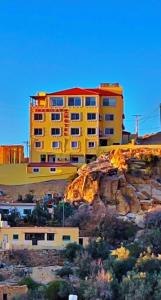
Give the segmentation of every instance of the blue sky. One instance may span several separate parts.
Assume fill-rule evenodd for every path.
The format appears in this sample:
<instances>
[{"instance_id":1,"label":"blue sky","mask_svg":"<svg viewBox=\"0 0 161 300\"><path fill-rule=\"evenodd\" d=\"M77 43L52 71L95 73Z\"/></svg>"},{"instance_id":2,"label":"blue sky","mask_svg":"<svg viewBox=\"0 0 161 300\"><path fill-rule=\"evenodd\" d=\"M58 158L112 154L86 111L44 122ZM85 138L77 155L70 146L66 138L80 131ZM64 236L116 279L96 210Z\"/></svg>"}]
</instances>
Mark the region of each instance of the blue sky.
<instances>
[{"instance_id":1,"label":"blue sky","mask_svg":"<svg viewBox=\"0 0 161 300\"><path fill-rule=\"evenodd\" d=\"M0 100L0 125L1 131L0 144L21 143L28 139L29 111L29 96L41 91L51 92L57 90L78 86L83 87L96 87L101 82L119 82L124 88L124 92L126 123L126 129L134 131L135 124L133 115L137 113L143 116L140 122L140 133L160 131L159 106L161 102L161 1L153 0L132 1L126 0L58 0L0 0L0 87L1 91Z\"/></svg>"}]
</instances>

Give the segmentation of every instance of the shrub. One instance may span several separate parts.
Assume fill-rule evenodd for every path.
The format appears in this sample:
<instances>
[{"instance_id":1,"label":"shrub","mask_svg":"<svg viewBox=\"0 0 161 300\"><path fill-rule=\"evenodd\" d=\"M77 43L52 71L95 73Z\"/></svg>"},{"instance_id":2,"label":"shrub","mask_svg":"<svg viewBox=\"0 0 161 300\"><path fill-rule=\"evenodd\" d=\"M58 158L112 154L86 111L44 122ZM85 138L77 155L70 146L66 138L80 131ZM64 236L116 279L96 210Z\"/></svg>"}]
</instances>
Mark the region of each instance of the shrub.
<instances>
[{"instance_id":1,"label":"shrub","mask_svg":"<svg viewBox=\"0 0 161 300\"><path fill-rule=\"evenodd\" d=\"M147 230L138 240L142 249L146 250L147 248L151 248L152 252L156 254L160 254L161 252L161 230L159 228L155 229Z\"/></svg>"},{"instance_id":2,"label":"shrub","mask_svg":"<svg viewBox=\"0 0 161 300\"><path fill-rule=\"evenodd\" d=\"M107 259L107 258L109 254L109 246L107 242L108 241L105 241L101 239L97 240L94 240L90 242L86 249L93 259L97 259L99 258L103 259Z\"/></svg>"},{"instance_id":3,"label":"shrub","mask_svg":"<svg viewBox=\"0 0 161 300\"><path fill-rule=\"evenodd\" d=\"M40 285L41 284L36 283L31 277L27 277L23 279L19 282L19 285L27 285L28 289L31 290L37 289Z\"/></svg>"},{"instance_id":4,"label":"shrub","mask_svg":"<svg viewBox=\"0 0 161 300\"><path fill-rule=\"evenodd\" d=\"M82 254L82 252L78 254L75 260L75 263L78 268L77 272L78 276L82 279L86 279L85 278L90 276L90 274L94 271L95 267L95 265L92 266L92 259L90 255L89 256L88 252L84 251Z\"/></svg>"},{"instance_id":5,"label":"shrub","mask_svg":"<svg viewBox=\"0 0 161 300\"><path fill-rule=\"evenodd\" d=\"M122 282L120 285L121 296L120 299L122 300L129 299L140 300L145 300L149 299L153 300L157 300L161 299L161 276L160 272L159 274L154 273L154 274L139 273L132 271L134 272L127 273L129 274L125 277L124 277Z\"/></svg>"},{"instance_id":6,"label":"shrub","mask_svg":"<svg viewBox=\"0 0 161 300\"><path fill-rule=\"evenodd\" d=\"M67 266L65 266L59 270L56 271L56 274L61 277L70 277L68 276L73 274L73 269L72 271L71 267Z\"/></svg>"},{"instance_id":7,"label":"shrub","mask_svg":"<svg viewBox=\"0 0 161 300\"><path fill-rule=\"evenodd\" d=\"M134 268L136 261L136 259L132 257L127 258L129 259L121 260L117 260L117 259L113 257L109 257L109 259L105 261L104 262L103 264L106 271L110 270L114 276L118 281L121 281L123 275L126 275L128 271L130 271Z\"/></svg>"},{"instance_id":8,"label":"shrub","mask_svg":"<svg viewBox=\"0 0 161 300\"><path fill-rule=\"evenodd\" d=\"M65 258L72 262L73 262L77 255L77 254L83 250L83 247L81 245L74 243L69 243L66 247L64 254Z\"/></svg>"},{"instance_id":9,"label":"shrub","mask_svg":"<svg viewBox=\"0 0 161 300\"><path fill-rule=\"evenodd\" d=\"M137 230L137 226L129 222L118 218L117 215L107 213L104 218L103 218L93 234L94 236L98 236L112 244L117 244L117 245L124 241L134 238Z\"/></svg>"},{"instance_id":10,"label":"shrub","mask_svg":"<svg viewBox=\"0 0 161 300\"><path fill-rule=\"evenodd\" d=\"M48 300L64 300L68 299L68 295L72 292L72 289L69 283L65 281L61 280L57 280L50 283L49 284L46 291L46 296Z\"/></svg>"}]
</instances>

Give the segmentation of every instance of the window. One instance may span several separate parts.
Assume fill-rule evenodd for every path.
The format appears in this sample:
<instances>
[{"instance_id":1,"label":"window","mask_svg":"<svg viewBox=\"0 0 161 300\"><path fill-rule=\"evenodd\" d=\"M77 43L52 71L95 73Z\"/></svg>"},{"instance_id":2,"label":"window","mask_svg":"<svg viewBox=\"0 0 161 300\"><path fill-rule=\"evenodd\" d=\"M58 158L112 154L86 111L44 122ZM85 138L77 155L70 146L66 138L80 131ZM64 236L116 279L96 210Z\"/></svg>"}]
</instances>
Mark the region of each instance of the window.
<instances>
[{"instance_id":1,"label":"window","mask_svg":"<svg viewBox=\"0 0 161 300\"><path fill-rule=\"evenodd\" d=\"M70 235L63 235L62 238L63 241L70 241L71 238Z\"/></svg>"},{"instance_id":2,"label":"window","mask_svg":"<svg viewBox=\"0 0 161 300\"><path fill-rule=\"evenodd\" d=\"M50 100L51 106L63 106L64 105L64 101L63 97L51 97Z\"/></svg>"},{"instance_id":3,"label":"window","mask_svg":"<svg viewBox=\"0 0 161 300\"><path fill-rule=\"evenodd\" d=\"M85 105L88 106L96 106L96 98L94 97L86 97L85 100Z\"/></svg>"},{"instance_id":4,"label":"window","mask_svg":"<svg viewBox=\"0 0 161 300\"><path fill-rule=\"evenodd\" d=\"M105 128L105 135L113 135L114 133L114 128Z\"/></svg>"},{"instance_id":5,"label":"window","mask_svg":"<svg viewBox=\"0 0 161 300\"><path fill-rule=\"evenodd\" d=\"M90 135L95 135L96 133L96 128L87 128L87 134Z\"/></svg>"},{"instance_id":6,"label":"window","mask_svg":"<svg viewBox=\"0 0 161 300\"><path fill-rule=\"evenodd\" d=\"M50 170L51 174L52 173L56 172L56 168L55 167L51 167Z\"/></svg>"},{"instance_id":7,"label":"window","mask_svg":"<svg viewBox=\"0 0 161 300\"><path fill-rule=\"evenodd\" d=\"M72 141L71 143L71 147L74 148L78 148L78 141Z\"/></svg>"},{"instance_id":8,"label":"window","mask_svg":"<svg viewBox=\"0 0 161 300\"><path fill-rule=\"evenodd\" d=\"M35 240L33 239L40 240L45 240L45 234L43 233L25 233L25 240Z\"/></svg>"},{"instance_id":9,"label":"window","mask_svg":"<svg viewBox=\"0 0 161 300\"><path fill-rule=\"evenodd\" d=\"M88 148L94 148L95 146L95 142L91 141L92 142L88 142Z\"/></svg>"},{"instance_id":10,"label":"window","mask_svg":"<svg viewBox=\"0 0 161 300\"><path fill-rule=\"evenodd\" d=\"M45 154L41 154L40 157L40 161L42 162L46 162L46 155Z\"/></svg>"},{"instance_id":11,"label":"window","mask_svg":"<svg viewBox=\"0 0 161 300\"><path fill-rule=\"evenodd\" d=\"M39 173L40 169L38 168L33 168L32 171L34 173Z\"/></svg>"},{"instance_id":12,"label":"window","mask_svg":"<svg viewBox=\"0 0 161 300\"><path fill-rule=\"evenodd\" d=\"M79 162L79 158L76 156L71 156L70 161L73 163L78 163Z\"/></svg>"},{"instance_id":13,"label":"window","mask_svg":"<svg viewBox=\"0 0 161 300\"><path fill-rule=\"evenodd\" d=\"M47 240L49 241L53 241L55 236L55 234L53 233L47 233Z\"/></svg>"},{"instance_id":14,"label":"window","mask_svg":"<svg viewBox=\"0 0 161 300\"><path fill-rule=\"evenodd\" d=\"M41 113L35 113L34 116L34 120L37 121L42 121L43 119L43 114Z\"/></svg>"},{"instance_id":15,"label":"window","mask_svg":"<svg viewBox=\"0 0 161 300\"><path fill-rule=\"evenodd\" d=\"M114 115L112 114L105 114L105 121L113 121L114 119Z\"/></svg>"},{"instance_id":16,"label":"window","mask_svg":"<svg viewBox=\"0 0 161 300\"><path fill-rule=\"evenodd\" d=\"M19 237L18 234L13 234L13 240L18 240Z\"/></svg>"},{"instance_id":17,"label":"window","mask_svg":"<svg viewBox=\"0 0 161 300\"><path fill-rule=\"evenodd\" d=\"M69 97L68 100L68 106L81 106L81 98L79 97Z\"/></svg>"},{"instance_id":18,"label":"window","mask_svg":"<svg viewBox=\"0 0 161 300\"><path fill-rule=\"evenodd\" d=\"M0 213L5 214L9 214L9 209L0 209Z\"/></svg>"},{"instance_id":19,"label":"window","mask_svg":"<svg viewBox=\"0 0 161 300\"><path fill-rule=\"evenodd\" d=\"M78 135L76 136L80 135L80 128L71 128L71 135Z\"/></svg>"},{"instance_id":20,"label":"window","mask_svg":"<svg viewBox=\"0 0 161 300\"><path fill-rule=\"evenodd\" d=\"M87 113L87 120L96 120L96 113Z\"/></svg>"},{"instance_id":21,"label":"window","mask_svg":"<svg viewBox=\"0 0 161 300\"><path fill-rule=\"evenodd\" d=\"M60 148L60 142L55 141L53 142L52 143L52 148Z\"/></svg>"},{"instance_id":22,"label":"window","mask_svg":"<svg viewBox=\"0 0 161 300\"><path fill-rule=\"evenodd\" d=\"M80 114L78 113L71 113L71 120L74 121L79 121L80 119Z\"/></svg>"},{"instance_id":23,"label":"window","mask_svg":"<svg viewBox=\"0 0 161 300\"><path fill-rule=\"evenodd\" d=\"M54 121L60 121L61 117L60 119L60 113L52 113L51 116L51 120Z\"/></svg>"},{"instance_id":24,"label":"window","mask_svg":"<svg viewBox=\"0 0 161 300\"><path fill-rule=\"evenodd\" d=\"M59 128L51 128L51 135L56 136L60 136L61 132L61 129Z\"/></svg>"},{"instance_id":25,"label":"window","mask_svg":"<svg viewBox=\"0 0 161 300\"><path fill-rule=\"evenodd\" d=\"M36 142L35 143L35 148L42 148L42 142L38 141Z\"/></svg>"},{"instance_id":26,"label":"window","mask_svg":"<svg viewBox=\"0 0 161 300\"><path fill-rule=\"evenodd\" d=\"M31 214L31 209L24 209L23 212L23 214L27 215Z\"/></svg>"},{"instance_id":27,"label":"window","mask_svg":"<svg viewBox=\"0 0 161 300\"><path fill-rule=\"evenodd\" d=\"M41 128L34 128L34 135L39 136L37 135L42 136L43 134L43 129Z\"/></svg>"},{"instance_id":28,"label":"window","mask_svg":"<svg viewBox=\"0 0 161 300\"><path fill-rule=\"evenodd\" d=\"M116 99L112 98L103 98L103 106L111 106L115 107L116 105Z\"/></svg>"}]
</instances>

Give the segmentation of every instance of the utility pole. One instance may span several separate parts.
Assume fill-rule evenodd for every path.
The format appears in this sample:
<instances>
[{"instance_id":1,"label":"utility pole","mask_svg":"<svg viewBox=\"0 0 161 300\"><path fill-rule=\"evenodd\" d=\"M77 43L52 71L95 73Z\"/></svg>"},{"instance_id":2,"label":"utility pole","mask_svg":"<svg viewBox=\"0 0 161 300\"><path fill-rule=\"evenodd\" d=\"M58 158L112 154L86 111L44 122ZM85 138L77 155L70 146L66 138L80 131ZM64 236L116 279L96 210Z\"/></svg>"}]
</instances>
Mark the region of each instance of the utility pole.
<instances>
[{"instance_id":1,"label":"utility pole","mask_svg":"<svg viewBox=\"0 0 161 300\"><path fill-rule=\"evenodd\" d=\"M142 116L138 114L134 115L133 116L135 117L136 121L135 129L135 133L138 137L139 129L139 118Z\"/></svg>"}]
</instances>

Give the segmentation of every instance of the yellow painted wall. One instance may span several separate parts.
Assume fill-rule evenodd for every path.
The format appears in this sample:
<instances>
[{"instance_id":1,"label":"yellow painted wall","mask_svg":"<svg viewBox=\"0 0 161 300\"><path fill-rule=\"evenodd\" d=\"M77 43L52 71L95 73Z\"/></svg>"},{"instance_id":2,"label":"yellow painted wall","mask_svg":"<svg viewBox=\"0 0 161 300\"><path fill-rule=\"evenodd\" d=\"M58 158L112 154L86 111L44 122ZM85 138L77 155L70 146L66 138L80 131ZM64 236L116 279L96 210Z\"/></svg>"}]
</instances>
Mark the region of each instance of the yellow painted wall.
<instances>
[{"instance_id":1,"label":"yellow painted wall","mask_svg":"<svg viewBox=\"0 0 161 300\"><path fill-rule=\"evenodd\" d=\"M103 129L103 133L106 126L107 127L113 127L115 131L114 134L109 136L109 144L118 143L122 143L122 121L123 109L122 88L115 86L103 89L118 93L118 96L114 97L106 97L109 98L116 98L117 103L116 107L102 107L102 97L95 94L92 96L96 98L97 103L96 107L89 107L85 106L85 96L89 97L89 95L78 96L82 98L82 107L68 107L67 102L69 97L74 97L73 95L63 96L64 100L64 107L50 107L50 98L53 95L47 96L49 95L44 96L44 99L37 100L36 105L31 104L30 111L30 140L31 162L40 162L40 154L52 154L56 155L56 162L60 157L64 162L65 158L70 161L70 155L80 156L80 162L84 162L85 155L90 154L97 155L99 152L99 129ZM68 131L68 135L66 137L64 134L64 116L66 112L69 116L69 120L70 120L70 114L73 112L80 113L81 117L80 121L74 121L69 121ZM61 111L61 121L51 121L51 110L57 112ZM57 137L51 136L50 130L52 127L56 127L61 128L61 136ZM70 127L80 127L81 129L80 136L71 136L70 131ZM44 121L34 121L34 113L37 112L37 114L39 109L43 111L39 112L44 114ZM104 113L113 113L115 117L114 121L110 122L104 122ZM87 127L94 127L98 129L96 135L91 136L87 135ZM87 121L87 113L97 113L97 121ZM34 136L34 128L43 128L44 132L43 136ZM60 149L53 149L51 146L53 141L60 141L61 145ZM71 141L79 141L79 147L76 149L71 149ZM87 141L94 141L96 146L92 150L87 147ZM35 149L35 142L37 141L43 142L43 149ZM103 121L99 121L99 115L103 115Z\"/></svg>"},{"instance_id":2,"label":"yellow painted wall","mask_svg":"<svg viewBox=\"0 0 161 300\"><path fill-rule=\"evenodd\" d=\"M79 228L75 227L38 227L34 226L36 227L16 227L0 228L0 244L1 248L16 249L61 249L65 247L68 243L73 243L71 242L79 243ZM25 240L25 233L45 233L45 240L42 240L38 241L38 245L32 245L32 241L30 240ZM55 234L54 239L53 241L48 241L47 238L47 233L53 233ZM62 236L65 235L70 235L70 238L71 237L69 241L63 241ZM18 234L18 240L14 240L13 238L13 234ZM8 238L8 243L4 241Z\"/></svg>"},{"instance_id":3,"label":"yellow painted wall","mask_svg":"<svg viewBox=\"0 0 161 300\"><path fill-rule=\"evenodd\" d=\"M50 167L40 167L40 172L38 173L32 173L32 168L28 168L26 164L15 164L13 165L0 165L0 184L5 185L18 185L25 184L34 183L52 180L67 179L68 179L72 176L77 173L77 167L75 166L68 166L70 167L64 166L56 167L56 172L54 173L50 173Z\"/></svg>"}]
</instances>

